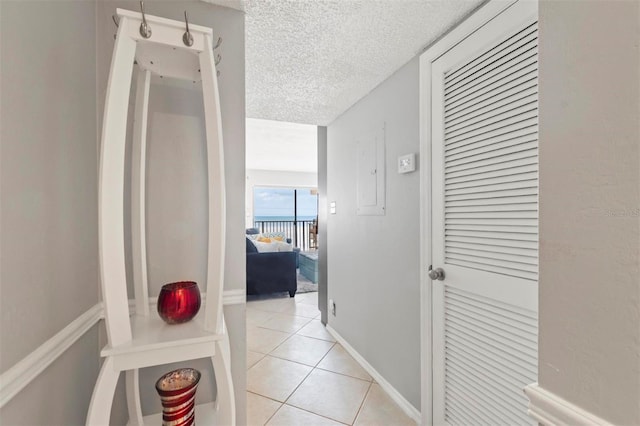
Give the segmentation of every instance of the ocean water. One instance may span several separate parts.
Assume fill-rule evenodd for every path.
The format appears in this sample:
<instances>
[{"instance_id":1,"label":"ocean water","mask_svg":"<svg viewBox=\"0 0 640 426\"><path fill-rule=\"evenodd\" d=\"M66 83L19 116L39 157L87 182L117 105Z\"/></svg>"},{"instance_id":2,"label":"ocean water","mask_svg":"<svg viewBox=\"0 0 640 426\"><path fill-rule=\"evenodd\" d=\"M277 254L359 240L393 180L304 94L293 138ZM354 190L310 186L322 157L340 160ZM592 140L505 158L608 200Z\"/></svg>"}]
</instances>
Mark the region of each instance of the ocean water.
<instances>
[{"instance_id":1,"label":"ocean water","mask_svg":"<svg viewBox=\"0 0 640 426\"><path fill-rule=\"evenodd\" d=\"M293 221L295 217L291 216L255 216L253 221ZM297 220L300 221L312 221L317 218L315 217L317 216L298 216Z\"/></svg>"}]
</instances>

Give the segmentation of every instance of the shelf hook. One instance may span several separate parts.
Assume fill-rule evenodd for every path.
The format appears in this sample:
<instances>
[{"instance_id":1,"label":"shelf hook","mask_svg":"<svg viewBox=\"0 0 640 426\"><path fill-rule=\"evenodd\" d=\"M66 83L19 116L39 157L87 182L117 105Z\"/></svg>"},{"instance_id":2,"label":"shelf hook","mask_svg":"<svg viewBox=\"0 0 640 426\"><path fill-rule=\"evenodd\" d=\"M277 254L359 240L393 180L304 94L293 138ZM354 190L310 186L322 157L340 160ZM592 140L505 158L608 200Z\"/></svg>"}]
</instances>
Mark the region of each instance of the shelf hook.
<instances>
[{"instance_id":1,"label":"shelf hook","mask_svg":"<svg viewBox=\"0 0 640 426\"><path fill-rule=\"evenodd\" d=\"M140 26L140 33L143 38L147 39L151 37L152 33L151 29L147 23L145 14L144 9L144 4L143 0L140 0L140 4L142 16L142 22Z\"/></svg>"},{"instance_id":2,"label":"shelf hook","mask_svg":"<svg viewBox=\"0 0 640 426\"><path fill-rule=\"evenodd\" d=\"M215 59L215 64L216 66L221 62L222 58L220 54L218 54Z\"/></svg>"},{"instance_id":3,"label":"shelf hook","mask_svg":"<svg viewBox=\"0 0 640 426\"><path fill-rule=\"evenodd\" d=\"M214 50L218 48L222 43L223 40L222 37L218 37L217 43L216 44L213 48Z\"/></svg>"},{"instance_id":4,"label":"shelf hook","mask_svg":"<svg viewBox=\"0 0 640 426\"><path fill-rule=\"evenodd\" d=\"M112 19L114 23L117 28L119 27L119 22L117 18L116 19L116 15L112 15Z\"/></svg>"},{"instance_id":5,"label":"shelf hook","mask_svg":"<svg viewBox=\"0 0 640 426\"><path fill-rule=\"evenodd\" d=\"M186 46L190 47L193 45L194 41L193 37L190 33L189 28L188 18L186 10L184 12L186 27L186 31L183 36L183 42Z\"/></svg>"}]
</instances>

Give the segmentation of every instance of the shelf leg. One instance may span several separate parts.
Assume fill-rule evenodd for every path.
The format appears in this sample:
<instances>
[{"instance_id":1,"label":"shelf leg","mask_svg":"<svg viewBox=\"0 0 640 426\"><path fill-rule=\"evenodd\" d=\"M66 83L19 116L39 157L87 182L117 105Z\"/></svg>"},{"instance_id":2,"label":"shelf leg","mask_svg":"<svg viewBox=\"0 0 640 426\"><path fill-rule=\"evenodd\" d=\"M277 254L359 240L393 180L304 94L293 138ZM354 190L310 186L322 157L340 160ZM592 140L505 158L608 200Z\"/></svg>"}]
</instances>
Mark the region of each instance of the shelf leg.
<instances>
[{"instance_id":1,"label":"shelf leg","mask_svg":"<svg viewBox=\"0 0 640 426\"><path fill-rule=\"evenodd\" d=\"M126 370L126 387L127 403L129 418L129 425L142 425L144 424L143 420L140 397L139 384L139 369Z\"/></svg>"},{"instance_id":2,"label":"shelf leg","mask_svg":"<svg viewBox=\"0 0 640 426\"><path fill-rule=\"evenodd\" d=\"M235 399L230 367L230 347L229 342L228 337L216 342L216 355L212 357L212 361L216 378L217 390L216 404L218 413L219 424L224 425L235 425Z\"/></svg>"},{"instance_id":3,"label":"shelf leg","mask_svg":"<svg viewBox=\"0 0 640 426\"><path fill-rule=\"evenodd\" d=\"M112 404L116 386L118 381L119 371L114 370L114 363L113 358L107 357L103 363L94 389L89 408L86 421L86 426L96 426L109 425Z\"/></svg>"}]
</instances>

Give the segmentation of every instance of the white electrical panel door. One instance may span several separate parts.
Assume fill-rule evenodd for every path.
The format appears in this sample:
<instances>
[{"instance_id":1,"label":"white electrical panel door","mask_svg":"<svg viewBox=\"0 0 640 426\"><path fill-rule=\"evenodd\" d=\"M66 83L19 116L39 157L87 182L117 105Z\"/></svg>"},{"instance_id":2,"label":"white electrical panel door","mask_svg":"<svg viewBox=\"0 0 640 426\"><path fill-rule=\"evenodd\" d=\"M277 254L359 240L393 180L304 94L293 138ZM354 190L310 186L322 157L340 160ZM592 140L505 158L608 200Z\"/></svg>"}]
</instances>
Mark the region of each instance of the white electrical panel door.
<instances>
[{"instance_id":1,"label":"white electrical panel door","mask_svg":"<svg viewBox=\"0 0 640 426\"><path fill-rule=\"evenodd\" d=\"M443 268L444 280L433 280L433 424L470 425L516 425L537 423L527 415L527 399L522 391L525 386L537 381L538 281L538 39L536 2L522 1L513 4L435 61L432 68L432 196L433 268Z\"/></svg>"},{"instance_id":2,"label":"white electrical panel door","mask_svg":"<svg viewBox=\"0 0 640 426\"><path fill-rule=\"evenodd\" d=\"M357 215L385 215L385 161L384 126L359 140L357 144Z\"/></svg>"}]
</instances>

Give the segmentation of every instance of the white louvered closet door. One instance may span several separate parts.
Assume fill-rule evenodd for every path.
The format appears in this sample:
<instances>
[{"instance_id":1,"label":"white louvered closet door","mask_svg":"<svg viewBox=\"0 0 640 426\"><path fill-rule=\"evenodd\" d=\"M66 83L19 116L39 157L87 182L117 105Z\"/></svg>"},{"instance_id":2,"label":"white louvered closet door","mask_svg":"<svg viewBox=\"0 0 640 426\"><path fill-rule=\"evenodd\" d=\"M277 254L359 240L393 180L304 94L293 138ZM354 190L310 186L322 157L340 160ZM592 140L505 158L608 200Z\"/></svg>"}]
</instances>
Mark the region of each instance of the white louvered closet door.
<instances>
[{"instance_id":1,"label":"white louvered closet door","mask_svg":"<svg viewBox=\"0 0 640 426\"><path fill-rule=\"evenodd\" d=\"M527 400L523 392L524 386L537 381L538 231L538 105L537 2L521 1L508 8L435 61L432 70L432 206L433 268L444 268L444 281L433 281L433 396L433 419L436 424L467 425L509 425L536 424L527 414Z\"/></svg>"}]
</instances>

